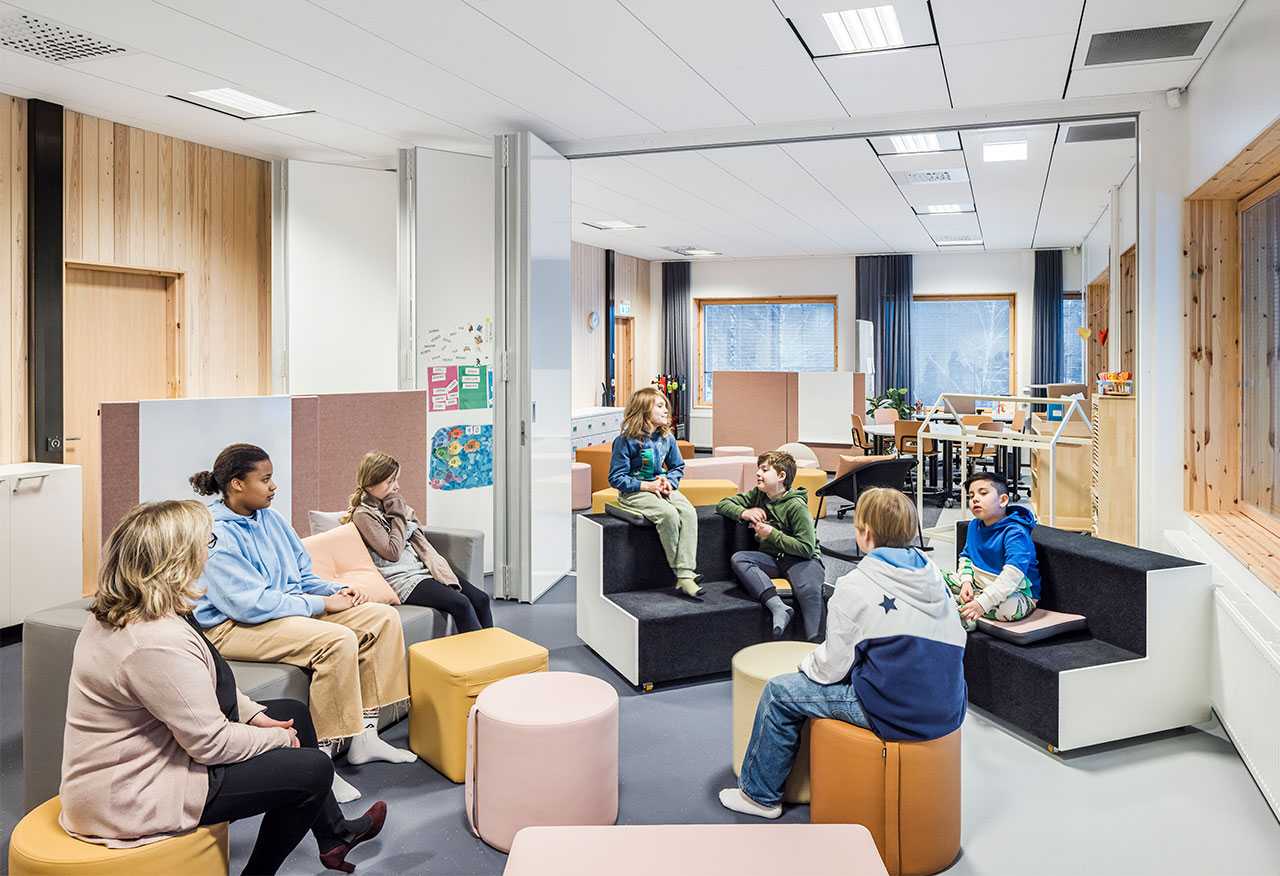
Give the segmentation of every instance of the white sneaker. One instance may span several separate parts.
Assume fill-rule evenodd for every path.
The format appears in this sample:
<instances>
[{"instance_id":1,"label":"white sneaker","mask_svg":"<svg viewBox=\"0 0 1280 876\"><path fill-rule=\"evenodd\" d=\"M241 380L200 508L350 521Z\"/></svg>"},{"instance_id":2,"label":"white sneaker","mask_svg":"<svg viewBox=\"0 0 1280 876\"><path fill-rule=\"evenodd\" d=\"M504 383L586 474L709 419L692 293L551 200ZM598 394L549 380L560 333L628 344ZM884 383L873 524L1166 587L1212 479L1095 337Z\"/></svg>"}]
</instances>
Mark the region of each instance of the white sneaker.
<instances>
[{"instance_id":1,"label":"white sneaker","mask_svg":"<svg viewBox=\"0 0 1280 876\"><path fill-rule=\"evenodd\" d=\"M734 787L722 790L719 794L719 800L726 808L739 813L769 819L777 819L782 813L782 805L775 805L771 807L765 807L750 798L738 788Z\"/></svg>"}]
</instances>

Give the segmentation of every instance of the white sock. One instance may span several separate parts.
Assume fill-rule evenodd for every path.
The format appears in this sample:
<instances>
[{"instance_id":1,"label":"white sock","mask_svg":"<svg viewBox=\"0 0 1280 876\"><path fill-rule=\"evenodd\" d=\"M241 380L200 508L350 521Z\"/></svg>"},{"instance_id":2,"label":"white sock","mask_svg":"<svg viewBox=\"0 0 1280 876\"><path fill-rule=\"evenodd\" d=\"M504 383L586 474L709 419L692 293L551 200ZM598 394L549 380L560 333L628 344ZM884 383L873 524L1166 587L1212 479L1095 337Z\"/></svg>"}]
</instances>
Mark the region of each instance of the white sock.
<instances>
[{"instance_id":1,"label":"white sock","mask_svg":"<svg viewBox=\"0 0 1280 876\"><path fill-rule=\"evenodd\" d=\"M377 727L367 727L360 735L353 737L347 755L347 762L358 765L376 761L395 763L410 763L417 760L417 755L411 751L394 747L383 740L377 734Z\"/></svg>"},{"instance_id":2,"label":"white sock","mask_svg":"<svg viewBox=\"0 0 1280 876\"><path fill-rule=\"evenodd\" d=\"M723 789L719 794L719 800L726 808L739 813L769 819L777 819L782 813L782 807L778 805L767 807L760 805L746 795L737 787Z\"/></svg>"},{"instance_id":3,"label":"white sock","mask_svg":"<svg viewBox=\"0 0 1280 876\"><path fill-rule=\"evenodd\" d=\"M335 771L333 780L332 789L334 796L338 803L348 803L358 799L363 795L358 790L344 779Z\"/></svg>"}]
</instances>

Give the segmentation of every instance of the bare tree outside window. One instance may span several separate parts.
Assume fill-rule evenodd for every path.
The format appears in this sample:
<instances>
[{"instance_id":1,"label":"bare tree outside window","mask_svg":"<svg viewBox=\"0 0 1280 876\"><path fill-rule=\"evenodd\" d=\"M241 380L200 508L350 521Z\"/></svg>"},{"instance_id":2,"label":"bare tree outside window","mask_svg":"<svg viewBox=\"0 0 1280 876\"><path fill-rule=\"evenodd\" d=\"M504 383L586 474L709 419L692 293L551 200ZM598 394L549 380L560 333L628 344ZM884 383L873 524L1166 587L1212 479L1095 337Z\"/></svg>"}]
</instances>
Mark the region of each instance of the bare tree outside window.
<instances>
[{"instance_id":1,"label":"bare tree outside window","mask_svg":"<svg viewBox=\"0 0 1280 876\"><path fill-rule=\"evenodd\" d=\"M913 298L911 318L912 332L912 397L931 405L942 392L986 393L1004 395L1011 392L1013 296L939 296Z\"/></svg>"}]
</instances>

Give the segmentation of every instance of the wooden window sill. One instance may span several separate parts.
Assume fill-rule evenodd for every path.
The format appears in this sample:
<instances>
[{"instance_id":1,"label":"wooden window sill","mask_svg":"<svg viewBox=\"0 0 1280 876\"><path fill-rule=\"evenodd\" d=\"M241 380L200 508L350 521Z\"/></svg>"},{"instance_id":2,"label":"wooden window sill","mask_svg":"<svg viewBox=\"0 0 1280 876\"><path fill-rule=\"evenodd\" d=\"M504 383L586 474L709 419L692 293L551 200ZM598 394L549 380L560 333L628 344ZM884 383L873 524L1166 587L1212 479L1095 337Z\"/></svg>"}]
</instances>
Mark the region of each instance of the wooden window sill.
<instances>
[{"instance_id":1,"label":"wooden window sill","mask_svg":"<svg viewBox=\"0 0 1280 876\"><path fill-rule=\"evenodd\" d=\"M1245 511L1231 511L1218 513L1189 512L1189 516L1199 524L1204 530L1273 591L1280 593L1280 521L1270 519L1260 513Z\"/></svg>"}]
</instances>

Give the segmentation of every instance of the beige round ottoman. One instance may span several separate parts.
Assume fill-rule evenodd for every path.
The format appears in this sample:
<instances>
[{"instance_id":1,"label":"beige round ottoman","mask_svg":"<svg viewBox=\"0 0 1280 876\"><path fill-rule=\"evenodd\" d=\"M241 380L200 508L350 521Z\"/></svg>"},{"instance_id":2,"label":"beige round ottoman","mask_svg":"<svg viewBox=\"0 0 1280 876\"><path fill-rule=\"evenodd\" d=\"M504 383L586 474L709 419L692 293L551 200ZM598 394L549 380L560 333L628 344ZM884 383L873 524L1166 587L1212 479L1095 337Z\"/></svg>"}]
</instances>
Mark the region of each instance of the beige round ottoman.
<instances>
[{"instance_id":1,"label":"beige round ottoman","mask_svg":"<svg viewBox=\"0 0 1280 876\"><path fill-rule=\"evenodd\" d=\"M619 710L617 693L608 683L588 675L566 672L542 672L510 677L494 683L481 692L469 716L465 793L467 816L473 833L492 847L508 852L518 830L528 826L612 825L616 822L618 811Z\"/></svg>"},{"instance_id":2,"label":"beige round ottoman","mask_svg":"<svg viewBox=\"0 0 1280 876\"><path fill-rule=\"evenodd\" d=\"M773 677L795 671L804 657L817 647L815 643L792 641L773 641L753 645L741 650L734 655L732 662L733 738L733 770L735 775L740 775L742 764L751 735L757 707L765 684ZM808 803L810 799L809 764L809 729L806 721L795 762L784 789L784 801L791 803Z\"/></svg>"}]
</instances>

